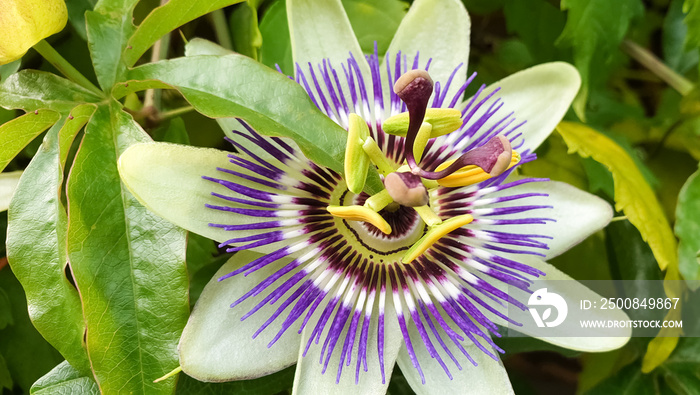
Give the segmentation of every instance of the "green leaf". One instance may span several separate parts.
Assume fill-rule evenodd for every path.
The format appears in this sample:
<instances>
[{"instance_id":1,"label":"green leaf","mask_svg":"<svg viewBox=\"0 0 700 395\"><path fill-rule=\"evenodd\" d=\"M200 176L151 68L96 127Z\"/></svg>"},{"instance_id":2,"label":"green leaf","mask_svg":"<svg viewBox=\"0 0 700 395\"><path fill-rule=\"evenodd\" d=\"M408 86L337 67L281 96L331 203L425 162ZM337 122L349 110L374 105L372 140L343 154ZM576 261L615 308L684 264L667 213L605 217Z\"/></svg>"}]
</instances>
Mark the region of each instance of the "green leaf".
<instances>
[{"instance_id":1,"label":"green leaf","mask_svg":"<svg viewBox=\"0 0 700 395\"><path fill-rule=\"evenodd\" d=\"M670 388L674 390L677 394L700 394L700 339L688 337L680 339L679 343L675 351L661 367L661 375Z\"/></svg>"},{"instance_id":2,"label":"green leaf","mask_svg":"<svg viewBox=\"0 0 700 395\"><path fill-rule=\"evenodd\" d=\"M266 11L261 19L259 28L262 36L262 44L260 52L260 61L272 69L278 64L285 75L293 75L295 68L292 56L291 40L290 38L287 17L286 5L284 0L277 0Z\"/></svg>"},{"instance_id":3,"label":"green leaf","mask_svg":"<svg viewBox=\"0 0 700 395\"><path fill-rule=\"evenodd\" d=\"M603 164L612 172L615 186L615 194L616 210L624 212L630 221L640 232L644 240L648 242L662 271L670 266L677 266L676 240L666 219L662 209L653 191L642 175L633 160L626 151L609 138L585 125L569 122L561 122L557 128L569 148L569 152L576 152L583 157L589 157Z\"/></svg>"},{"instance_id":4,"label":"green leaf","mask_svg":"<svg viewBox=\"0 0 700 395\"><path fill-rule=\"evenodd\" d=\"M504 7L504 13L506 20L506 25L509 32L518 34L537 63L559 60L559 51L554 44L557 38L561 33L565 24L565 15L547 0L540 0L522 1L518 0L507 0Z\"/></svg>"},{"instance_id":5,"label":"green leaf","mask_svg":"<svg viewBox=\"0 0 700 395\"><path fill-rule=\"evenodd\" d=\"M45 341L32 324L28 315L28 311L24 293L20 284L14 276L12 270L6 266L0 272L0 289L4 290L10 298L11 310L15 323L0 331L0 353L5 359L15 385L22 389L24 393L29 393L31 384L63 360L59 353Z\"/></svg>"},{"instance_id":6,"label":"green leaf","mask_svg":"<svg viewBox=\"0 0 700 395\"><path fill-rule=\"evenodd\" d=\"M31 388L30 395L74 394L89 395L99 395L100 391L98 385L91 376L85 376L66 361L64 361L34 383Z\"/></svg>"},{"instance_id":7,"label":"green leaf","mask_svg":"<svg viewBox=\"0 0 700 395\"><path fill-rule=\"evenodd\" d=\"M175 384L174 380L152 383L178 366L177 341L188 317L187 278L185 263L185 232L161 219L143 207L121 184L117 169L117 158L131 144L151 140L128 114L124 113L116 101L109 106L99 107L88 124L80 149L76 155L67 186L69 220L68 227L68 254L82 301L87 332L86 343L93 371L103 393L135 393L164 394L172 393Z\"/></svg>"},{"instance_id":8,"label":"green leaf","mask_svg":"<svg viewBox=\"0 0 700 395\"><path fill-rule=\"evenodd\" d=\"M66 230L67 222L66 211L61 199L65 163L70 144L95 110L95 105L83 105L73 111L74 117L54 126L47 135L42 146L26 169L18 187L9 212L7 248L8 260L15 274L24 287L32 320L38 331L77 369L84 375L90 374L90 364L82 343L85 330L80 299L77 291L66 276L68 262L66 252Z\"/></svg>"},{"instance_id":9,"label":"green leaf","mask_svg":"<svg viewBox=\"0 0 700 395\"><path fill-rule=\"evenodd\" d=\"M35 112L29 112L19 117L0 126L0 170L1 172L20 151L36 137L42 132L58 121L60 117L59 113L49 110L38 110Z\"/></svg>"},{"instance_id":10,"label":"green leaf","mask_svg":"<svg viewBox=\"0 0 700 395\"><path fill-rule=\"evenodd\" d=\"M124 54L124 61L128 67L133 66L140 57L159 39L167 33L192 20L215 10L244 1L242 0L221 0L201 1L181 0L170 0L169 2L153 10L139 26L128 41L128 46Z\"/></svg>"},{"instance_id":11,"label":"green leaf","mask_svg":"<svg viewBox=\"0 0 700 395\"><path fill-rule=\"evenodd\" d=\"M262 44L262 37L258 25L258 16L256 8L250 2L246 1L236 6L231 13L229 20L233 42L233 49L237 52L252 58L258 60L259 50Z\"/></svg>"},{"instance_id":12,"label":"green leaf","mask_svg":"<svg viewBox=\"0 0 700 395\"><path fill-rule=\"evenodd\" d=\"M253 60L241 55L223 56L197 56L163 61L138 67L130 71L128 79L139 80L157 79L178 89L197 111L212 118L241 117L260 133L269 136L289 137L297 143L305 156L316 163L342 173L347 132L316 108L302 87L278 72L268 68ZM382 183L374 171L374 177L368 177L369 187L380 191Z\"/></svg>"},{"instance_id":13,"label":"green leaf","mask_svg":"<svg viewBox=\"0 0 700 395\"><path fill-rule=\"evenodd\" d=\"M664 63L672 69L679 73L683 74L698 63L699 55L697 48L686 48L685 41L689 38L688 31L688 27L684 22L685 16L682 11L684 0L672 0L669 6L669 9L664 19L662 40L663 46Z\"/></svg>"},{"instance_id":14,"label":"green leaf","mask_svg":"<svg viewBox=\"0 0 700 395\"><path fill-rule=\"evenodd\" d=\"M68 80L51 73L34 70L24 70L12 75L0 84L0 106L9 109L22 109L26 111L34 111L40 109L49 109L66 114L77 105L84 102L97 102L103 99L90 91Z\"/></svg>"},{"instance_id":15,"label":"green leaf","mask_svg":"<svg viewBox=\"0 0 700 395\"><path fill-rule=\"evenodd\" d=\"M171 120L166 124L156 129L152 132L152 136L155 141L167 142L179 144L190 145L189 138L183 119L178 117Z\"/></svg>"},{"instance_id":16,"label":"green leaf","mask_svg":"<svg viewBox=\"0 0 700 395\"><path fill-rule=\"evenodd\" d=\"M606 379L585 394L588 395L630 394L638 395L657 395L660 393L654 375L642 374L639 363L633 363L623 368L616 374Z\"/></svg>"},{"instance_id":17,"label":"green leaf","mask_svg":"<svg viewBox=\"0 0 700 395\"><path fill-rule=\"evenodd\" d=\"M11 375L4 357L0 353L0 390L4 391L4 389L12 390L13 386L13 381Z\"/></svg>"},{"instance_id":18,"label":"green leaf","mask_svg":"<svg viewBox=\"0 0 700 395\"><path fill-rule=\"evenodd\" d=\"M700 280L700 171L697 171L689 178L683 187L678 197L678 203L676 209L676 217L675 232L679 239L678 251L679 269L684 278L689 281L689 285Z\"/></svg>"},{"instance_id":19,"label":"green leaf","mask_svg":"<svg viewBox=\"0 0 700 395\"><path fill-rule=\"evenodd\" d=\"M86 27L85 12L93 10L93 9L98 0L66 0L66 4L68 12L68 17L69 21L77 33L83 40L87 40L87 32Z\"/></svg>"},{"instance_id":20,"label":"green leaf","mask_svg":"<svg viewBox=\"0 0 700 395\"><path fill-rule=\"evenodd\" d=\"M367 54L374 53L374 47L376 41L379 57L383 56L389 46L394 35L407 11L408 3L398 0L342 0L342 3L357 39L363 52Z\"/></svg>"},{"instance_id":21,"label":"green leaf","mask_svg":"<svg viewBox=\"0 0 700 395\"><path fill-rule=\"evenodd\" d=\"M2 81L18 71L20 66L21 66L21 59L19 59L15 61L7 64L0 65L0 81Z\"/></svg>"},{"instance_id":22,"label":"green leaf","mask_svg":"<svg viewBox=\"0 0 700 395\"><path fill-rule=\"evenodd\" d=\"M178 383L176 395L218 395L239 394L262 395L271 395L291 391L294 375L295 367L290 367L276 373L257 379L231 382L227 383L207 383L199 381L186 375L182 375Z\"/></svg>"},{"instance_id":23,"label":"green leaf","mask_svg":"<svg viewBox=\"0 0 700 395\"><path fill-rule=\"evenodd\" d=\"M683 7L683 11L686 15L684 21L688 28L685 44L686 49L697 49L700 45L700 0L685 0Z\"/></svg>"},{"instance_id":24,"label":"green leaf","mask_svg":"<svg viewBox=\"0 0 700 395\"><path fill-rule=\"evenodd\" d=\"M590 71L594 55L602 56L615 52L625 36L632 20L642 14L644 9L641 0L561 0L561 10L568 10L567 21L564 30L558 40L559 44L568 47L573 47L574 55L574 61L582 77L582 88L574 102L573 106L579 118L585 119L585 108L587 100L588 88L591 77Z\"/></svg>"},{"instance_id":25,"label":"green leaf","mask_svg":"<svg viewBox=\"0 0 700 395\"><path fill-rule=\"evenodd\" d=\"M139 0L102 0L97 5L94 11L87 11L86 15L88 44L95 72L99 83L104 91L108 91L118 81L122 81L128 65L122 59L122 52L127 48L127 42L136 30L132 22L133 9Z\"/></svg>"},{"instance_id":26,"label":"green leaf","mask_svg":"<svg viewBox=\"0 0 700 395\"><path fill-rule=\"evenodd\" d=\"M4 290L0 289L0 331L10 325L14 324L14 320L12 315L11 306L11 301L8 295Z\"/></svg>"}]
</instances>

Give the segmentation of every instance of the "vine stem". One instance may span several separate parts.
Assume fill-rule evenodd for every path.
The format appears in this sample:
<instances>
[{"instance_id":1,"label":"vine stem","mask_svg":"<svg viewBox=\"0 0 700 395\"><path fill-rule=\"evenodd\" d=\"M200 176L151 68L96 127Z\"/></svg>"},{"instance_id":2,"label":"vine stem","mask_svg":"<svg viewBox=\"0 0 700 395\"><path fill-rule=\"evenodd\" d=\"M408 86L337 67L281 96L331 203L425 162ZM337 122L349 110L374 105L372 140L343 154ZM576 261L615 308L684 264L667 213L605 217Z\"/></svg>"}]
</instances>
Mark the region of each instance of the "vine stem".
<instances>
[{"instance_id":1,"label":"vine stem","mask_svg":"<svg viewBox=\"0 0 700 395\"><path fill-rule=\"evenodd\" d=\"M154 63L167 57L168 48L170 44L170 33L166 33L163 37L156 41L152 49L150 61ZM145 108L152 107L158 109L160 108L160 102L161 96L160 91L156 91L155 89L147 89L144 95L143 107ZM161 7L168 3L168 0L160 0L160 5Z\"/></svg>"},{"instance_id":2,"label":"vine stem","mask_svg":"<svg viewBox=\"0 0 700 395\"><path fill-rule=\"evenodd\" d=\"M186 106L186 107L177 108L172 110L163 112L159 114L159 119L163 120L171 118L190 112L194 110L194 107L190 106Z\"/></svg>"},{"instance_id":3,"label":"vine stem","mask_svg":"<svg viewBox=\"0 0 700 395\"><path fill-rule=\"evenodd\" d=\"M100 96L103 96L103 92L92 83L64 58L45 40L42 40L33 46L35 50L66 77L72 81Z\"/></svg>"},{"instance_id":4,"label":"vine stem","mask_svg":"<svg viewBox=\"0 0 700 395\"><path fill-rule=\"evenodd\" d=\"M621 45L622 50L668 84L682 95L685 96L693 90L694 85L691 81L680 75L666 65L652 53L648 50L629 40L624 40Z\"/></svg>"}]
</instances>

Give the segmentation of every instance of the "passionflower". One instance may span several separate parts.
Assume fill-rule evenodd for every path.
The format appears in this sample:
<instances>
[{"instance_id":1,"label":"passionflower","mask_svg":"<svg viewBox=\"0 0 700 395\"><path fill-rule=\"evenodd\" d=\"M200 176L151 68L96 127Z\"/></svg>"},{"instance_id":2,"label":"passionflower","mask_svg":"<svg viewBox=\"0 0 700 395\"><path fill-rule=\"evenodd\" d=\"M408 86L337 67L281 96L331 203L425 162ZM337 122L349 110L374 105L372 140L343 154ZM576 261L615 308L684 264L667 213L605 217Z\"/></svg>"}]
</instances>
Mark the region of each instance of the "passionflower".
<instances>
[{"instance_id":1,"label":"passionflower","mask_svg":"<svg viewBox=\"0 0 700 395\"><path fill-rule=\"evenodd\" d=\"M159 143L134 145L120 157L120 172L127 187L147 207L184 228L214 238L234 254L202 292L179 344L182 371L206 382L260 377L297 363L294 390L299 393L385 393L392 368L398 363L416 393L513 393L499 356L503 351L492 340L501 325L519 327L507 308L524 311L533 278L568 280L563 297L596 299L597 295L545 262L607 224L613 213L608 203L563 183L517 177L517 166L535 159L534 148L543 141L566 112L581 83L575 68L561 62L543 65L515 74L463 101L464 92L476 76L466 77L469 18L460 0L418 0L411 7L382 62L377 54L362 56L339 1L287 1L297 70L294 77L321 111L348 130L344 174L308 160L291 140L264 136L241 120L230 141L237 153ZM622 346L628 338L570 338L552 328L542 340L582 351L604 351ZM378 172L382 187L372 191L368 179Z\"/></svg>"},{"instance_id":2,"label":"passionflower","mask_svg":"<svg viewBox=\"0 0 700 395\"><path fill-rule=\"evenodd\" d=\"M33 46L43 39L60 31L64 28L67 22L67 9L64 0L3 0L0 4L0 45L0 65L12 62L20 58Z\"/></svg>"}]
</instances>

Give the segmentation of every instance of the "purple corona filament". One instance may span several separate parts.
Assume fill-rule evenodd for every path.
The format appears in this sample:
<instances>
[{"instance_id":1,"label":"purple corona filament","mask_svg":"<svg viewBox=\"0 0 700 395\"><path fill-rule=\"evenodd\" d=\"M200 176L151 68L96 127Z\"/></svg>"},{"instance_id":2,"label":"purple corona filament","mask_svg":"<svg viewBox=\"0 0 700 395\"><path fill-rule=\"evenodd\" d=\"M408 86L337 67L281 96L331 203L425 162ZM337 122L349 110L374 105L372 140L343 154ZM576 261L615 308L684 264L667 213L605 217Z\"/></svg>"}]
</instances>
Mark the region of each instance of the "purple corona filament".
<instances>
[{"instance_id":1,"label":"purple corona filament","mask_svg":"<svg viewBox=\"0 0 700 395\"><path fill-rule=\"evenodd\" d=\"M228 189L229 193L212 193L221 203L209 208L247 217L246 224L209 224L231 232L230 238L222 244L230 252L252 249L264 254L218 280L265 270L270 274L230 306L237 309L243 301L253 300L257 303L241 319L260 319L261 325L254 337L265 337L271 348L286 331L307 332L304 354L312 347L320 347L320 370L332 369L339 382L344 368L354 370L356 383L368 368L368 360L378 359L382 381L386 380L384 349L390 320L398 327L413 366L423 375L415 350L421 346L436 360L450 379L454 371L469 368L461 365L455 355L461 353L476 365L462 344L469 341L488 356L497 359L492 350L501 351L490 338L500 336L491 315L518 326L504 314L504 305L524 309L523 301L514 299L496 285L504 283L528 292L533 279L545 274L517 260L520 254L544 256L550 237L527 232L527 225L548 223L546 193L508 193L514 187L541 179L506 180L512 169L482 182L458 188L435 187L429 191L431 209L443 220L469 213L474 221L445 235L409 264L401 264L400 255L428 230L411 207L401 205L378 212L392 226L392 234L386 236L366 222L338 219L325 210L330 205L363 204L368 196L349 193L341 174L310 161L283 139L263 137L241 120L243 130L235 131L232 143L239 153L229 155L230 167L218 169L219 177L203 177ZM412 155L413 138L385 134L381 124L387 118L415 107L456 107L474 76L453 90L453 77L464 69L460 64L446 81L436 81L433 92L421 96L422 103L407 102L380 81L388 80L392 86L402 75L419 64L419 55L408 57L400 52L386 57L386 68L382 68L376 52L367 57L371 74L365 76L353 55L343 64L298 65L295 78L322 112L347 129L350 112L366 119L372 137L389 160L398 166L407 162L435 180L447 172L435 172L440 163L460 158L454 168L480 161L495 136L505 136L515 150L523 143L513 114L497 115L503 104L496 96L497 90L485 95L483 86L462 110L462 126L455 132L429 140L419 164ZM267 305L276 306L270 316L261 316L260 309ZM534 153L521 152L521 164L535 159ZM408 178L407 188L417 187L415 180Z\"/></svg>"}]
</instances>

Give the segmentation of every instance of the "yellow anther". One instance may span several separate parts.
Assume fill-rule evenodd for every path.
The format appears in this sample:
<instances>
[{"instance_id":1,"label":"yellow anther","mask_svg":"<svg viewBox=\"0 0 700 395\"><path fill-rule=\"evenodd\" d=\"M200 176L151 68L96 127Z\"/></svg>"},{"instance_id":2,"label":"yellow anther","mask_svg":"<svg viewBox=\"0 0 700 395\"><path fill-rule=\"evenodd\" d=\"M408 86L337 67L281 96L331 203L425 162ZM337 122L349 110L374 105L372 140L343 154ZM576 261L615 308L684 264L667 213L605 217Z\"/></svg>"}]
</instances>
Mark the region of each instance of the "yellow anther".
<instances>
[{"instance_id":1,"label":"yellow anther","mask_svg":"<svg viewBox=\"0 0 700 395\"><path fill-rule=\"evenodd\" d=\"M403 264L408 264L425 252L430 247L440 239L449 233L473 221L473 217L469 213L451 218L434 227L427 231L425 235L408 250L402 260Z\"/></svg>"},{"instance_id":2,"label":"yellow anther","mask_svg":"<svg viewBox=\"0 0 700 395\"><path fill-rule=\"evenodd\" d=\"M423 122L431 124L432 128L430 138L433 138L450 133L458 129L462 126L461 111L450 108L428 108ZM401 136L406 136L409 124L409 112L399 114L395 115L385 120L382 124L382 128L385 133Z\"/></svg>"},{"instance_id":3,"label":"yellow anther","mask_svg":"<svg viewBox=\"0 0 700 395\"><path fill-rule=\"evenodd\" d=\"M472 165L464 167L457 171L437 181L441 186L448 187L460 187L470 185L484 181L492 177L492 175L486 172L478 166ZM513 150L511 156L511 160L506 170L511 168L517 164L520 160L520 154ZM453 161L449 161L440 165L435 171L439 171L448 167Z\"/></svg>"},{"instance_id":4,"label":"yellow anther","mask_svg":"<svg viewBox=\"0 0 700 395\"><path fill-rule=\"evenodd\" d=\"M347 141L344 164L345 177L348 188L352 193L359 194L363 190L369 167L370 158L364 150L363 145L365 141L369 136L369 129L365 121L357 114L351 113L349 117L349 123Z\"/></svg>"},{"instance_id":5,"label":"yellow anther","mask_svg":"<svg viewBox=\"0 0 700 395\"><path fill-rule=\"evenodd\" d=\"M362 221L370 223L381 231L386 234L391 234L392 230L391 227L381 215L367 207L357 205L347 206L342 206L328 205L327 210L334 216L349 220Z\"/></svg>"}]
</instances>

